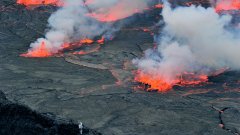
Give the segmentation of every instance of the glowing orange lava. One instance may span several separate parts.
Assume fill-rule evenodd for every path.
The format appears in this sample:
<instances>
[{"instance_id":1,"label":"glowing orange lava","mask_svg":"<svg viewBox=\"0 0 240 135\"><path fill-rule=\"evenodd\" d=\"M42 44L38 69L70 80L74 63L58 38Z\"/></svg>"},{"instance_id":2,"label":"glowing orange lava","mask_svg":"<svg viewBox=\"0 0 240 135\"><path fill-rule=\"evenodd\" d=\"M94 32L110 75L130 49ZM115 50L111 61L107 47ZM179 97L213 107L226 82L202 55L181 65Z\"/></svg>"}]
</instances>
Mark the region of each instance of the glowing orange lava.
<instances>
[{"instance_id":1,"label":"glowing orange lava","mask_svg":"<svg viewBox=\"0 0 240 135\"><path fill-rule=\"evenodd\" d=\"M164 78L159 77L155 77L149 74L147 74L143 72L142 73L139 69L139 71L137 71L137 75L135 77L135 81L143 83L148 85L151 86L147 89L148 91L157 90L160 92L165 92L172 88L172 87L174 83L169 83L164 80Z\"/></svg>"},{"instance_id":2,"label":"glowing orange lava","mask_svg":"<svg viewBox=\"0 0 240 135\"><path fill-rule=\"evenodd\" d=\"M183 74L178 76L179 80L179 81L176 85L184 86L189 85L196 85L200 84L204 82L207 82L208 80L208 76L203 74L195 75L197 74L191 73L186 72L184 73Z\"/></svg>"},{"instance_id":3,"label":"glowing orange lava","mask_svg":"<svg viewBox=\"0 0 240 135\"><path fill-rule=\"evenodd\" d=\"M97 52L100 48L100 46L97 47L87 51L80 50L80 51L73 52L73 54L78 55L84 55L89 54L95 52Z\"/></svg>"},{"instance_id":4,"label":"glowing orange lava","mask_svg":"<svg viewBox=\"0 0 240 135\"><path fill-rule=\"evenodd\" d=\"M143 72L139 70L139 71L136 72L135 81L140 82L144 84L150 85L149 86L148 91L157 90L160 92L166 92L170 90L173 86L177 85L182 86L193 85L197 85L208 81L208 76L206 75L197 75L193 73L183 73L182 75L178 75L175 80L170 81L170 82L163 78L163 77L151 75Z\"/></svg>"},{"instance_id":5,"label":"glowing orange lava","mask_svg":"<svg viewBox=\"0 0 240 135\"><path fill-rule=\"evenodd\" d=\"M240 0L222 0L216 3L215 11L216 10L218 12L225 10L240 10Z\"/></svg>"},{"instance_id":6,"label":"glowing orange lava","mask_svg":"<svg viewBox=\"0 0 240 135\"><path fill-rule=\"evenodd\" d=\"M81 47L83 45L87 45L92 44L95 42L91 39L86 38L79 41L70 43L64 43L61 48L63 49L61 50L72 50L76 48Z\"/></svg>"},{"instance_id":7,"label":"glowing orange lava","mask_svg":"<svg viewBox=\"0 0 240 135\"><path fill-rule=\"evenodd\" d=\"M45 42L42 42L41 45L40 45L36 48L28 50L28 52L20 55L20 56L25 57L49 57L55 55L49 51L46 47L46 46ZM72 50L81 46L85 44L86 46L86 44L90 44L94 43L94 41L90 39L86 38L84 39L83 39L78 42L69 43L65 43L62 45L62 49L58 52L56 53L60 53L64 50ZM81 54L83 54L82 51Z\"/></svg>"},{"instance_id":8,"label":"glowing orange lava","mask_svg":"<svg viewBox=\"0 0 240 135\"><path fill-rule=\"evenodd\" d=\"M97 43L102 44L104 44L105 39L102 35L102 38L98 40L97 39Z\"/></svg>"},{"instance_id":9,"label":"glowing orange lava","mask_svg":"<svg viewBox=\"0 0 240 135\"><path fill-rule=\"evenodd\" d=\"M27 57L48 57L54 55L50 53L50 52L46 47L46 46L45 42L42 42L40 46L38 48L30 50L26 53L25 54L21 54L20 56Z\"/></svg>"},{"instance_id":10,"label":"glowing orange lava","mask_svg":"<svg viewBox=\"0 0 240 135\"><path fill-rule=\"evenodd\" d=\"M160 8L158 9L163 8L163 4L158 4L153 7L155 8Z\"/></svg>"},{"instance_id":11,"label":"glowing orange lava","mask_svg":"<svg viewBox=\"0 0 240 135\"><path fill-rule=\"evenodd\" d=\"M144 10L142 9L138 9L138 6L134 4L135 8L131 7L131 9L124 1L120 1L115 5L106 9L102 8L89 14L86 15L96 19L97 20L101 22L112 22L120 20L126 18L142 11Z\"/></svg>"},{"instance_id":12,"label":"glowing orange lava","mask_svg":"<svg viewBox=\"0 0 240 135\"><path fill-rule=\"evenodd\" d=\"M22 4L26 6L41 5L61 5L63 4L59 1L61 0L17 0L18 5L19 4Z\"/></svg>"},{"instance_id":13,"label":"glowing orange lava","mask_svg":"<svg viewBox=\"0 0 240 135\"><path fill-rule=\"evenodd\" d=\"M95 42L91 39L86 38L79 41L81 42L79 43L84 44L91 44Z\"/></svg>"}]
</instances>

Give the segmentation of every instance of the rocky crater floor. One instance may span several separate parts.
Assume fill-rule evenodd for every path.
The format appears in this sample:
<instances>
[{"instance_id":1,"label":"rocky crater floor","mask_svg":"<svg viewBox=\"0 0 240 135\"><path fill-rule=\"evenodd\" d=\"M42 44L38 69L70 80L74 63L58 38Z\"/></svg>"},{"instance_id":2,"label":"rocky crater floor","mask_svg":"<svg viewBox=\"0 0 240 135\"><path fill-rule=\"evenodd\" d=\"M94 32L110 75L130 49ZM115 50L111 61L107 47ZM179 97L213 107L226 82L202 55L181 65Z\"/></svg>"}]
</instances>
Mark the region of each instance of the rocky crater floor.
<instances>
[{"instance_id":1,"label":"rocky crater floor","mask_svg":"<svg viewBox=\"0 0 240 135\"><path fill-rule=\"evenodd\" d=\"M1 103L0 113L4 112L3 107L6 102L11 102L14 106L18 105L26 107L28 111L34 110L34 115L38 114L45 118L43 114L49 113L56 117L64 119L72 120L75 124L80 121L85 125L90 128L93 133L100 133L104 135L156 135L163 134L192 135L196 134L203 135L223 135L240 134L240 72L236 72L228 71L222 74L210 78L208 83L203 85L191 87L175 87L170 91L166 93L149 92L133 89L137 84L132 82L133 76L132 71L136 69L131 63L132 59L142 56L145 49L153 47L153 38L151 34L141 29L147 28L154 32L156 21L156 16L160 17L158 9L142 14L136 15L134 20L118 32L113 40L101 45L98 51L84 55L74 55L70 52L64 52L62 56L45 58L30 58L20 57L19 55L27 51L30 43L34 41L39 37L43 37L49 15L56 10L56 7L48 6L35 8L30 10L21 5L16 5L14 0L1 0L0 6L0 89L9 101L3 101L5 98L0 99ZM90 48L98 46L93 44ZM0 120L5 119L0 115ZM1 120L0 124L4 126Z\"/></svg>"}]
</instances>

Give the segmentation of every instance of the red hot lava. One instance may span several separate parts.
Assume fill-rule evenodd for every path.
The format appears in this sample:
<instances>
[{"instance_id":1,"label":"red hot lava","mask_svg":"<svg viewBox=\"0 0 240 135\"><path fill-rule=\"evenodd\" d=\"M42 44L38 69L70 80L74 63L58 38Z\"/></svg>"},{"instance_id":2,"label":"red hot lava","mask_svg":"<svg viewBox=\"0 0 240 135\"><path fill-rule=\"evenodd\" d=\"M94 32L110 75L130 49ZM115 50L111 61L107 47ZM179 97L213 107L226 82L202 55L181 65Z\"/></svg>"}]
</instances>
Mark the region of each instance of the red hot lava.
<instances>
[{"instance_id":1,"label":"red hot lava","mask_svg":"<svg viewBox=\"0 0 240 135\"><path fill-rule=\"evenodd\" d=\"M20 55L20 56L27 57L47 57L52 56L52 53L47 49L46 44L45 42L41 42L41 45L37 48L33 50L30 50L26 53Z\"/></svg>"},{"instance_id":2,"label":"red hot lava","mask_svg":"<svg viewBox=\"0 0 240 135\"><path fill-rule=\"evenodd\" d=\"M55 53L51 53L51 51L46 47L46 43L45 42L41 42L41 46L40 44L39 47L32 49L28 50L28 52L20 55L20 56L25 57L30 57L41 58L53 56L55 55ZM94 43L97 43L102 45L103 44L104 44L105 39L103 36L102 38L96 41L95 41L91 39L86 38L81 40L77 42L70 43L66 43L62 45L62 49L58 52L58 54L62 54L60 53L64 50L72 50L80 47L84 45L90 45ZM99 49L95 49L86 53L83 51L73 53L75 54L81 54L79 55L87 54L93 52L94 52Z\"/></svg>"},{"instance_id":3,"label":"red hot lava","mask_svg":"<svg viewBox=\"0 0 240 135\"><path fill-rule=\"evenodd\" d=\"M217 2L216 1L216 5L215 8L217 12L219 12L225 10L240 10L240 0L221 0Z\"/></svg>"},{"instance_id":4,"label":"red hot lava","mask_svg":"<svg viewBox=\"0 0 240 135\"><path fill-rule=\"evenodd\" d=\"M155 8L159 8L159 9L163 8L163 4L158 4L153 7Z\"/></svg>"},{"instance_id":5,"label":"red hot lava","mask_svg":"<svg viewBox=\"0 0 240 135\"><path fill-rule=\"evenodd\" d=\"M61 5L61 4L60 0L17 0L18 5L19 4L22 4L26 6L42 5Z\"/></svg>"},{"instance_id":6,"label":"red hot lava","mask_svg":"<svg viewBox=\"0 0 240 135\"><path fill-rule=\"evenodd\" d=\"M103 35L102 38L98 40L97 39L97 43L102 44L104 44L105 39Z\"/></svg>"},{"instance_id":7,"label":"red hot lava","mask_svg":"<svg viewBox=\"0 0 240 135\"><path fill-rule=\"evenodd\" d=\"M164 77L151 75L152 74L144 73L144 72L139 70L138 72L137 70L135 77L135 81L140 82L144 84L150 85L149 86L147 89L147 91L157 90L160 92L165 92L169 91L172 87L177 85L180 86L188 86L197 85L208 81L208 76L203 74L199 75L197 75L193 73L187 73L187 72L177 76L175 80L167 81L166 80Z\"/></svg>"},{"instance_id":8,"label":"red hot lava","mask_svg":"<svg viewBox=\"0 0 240 135\"><path fill-rule=\"evenodd\" d=\"M137 0L130 0L136 3L134 4L128 5L128 0L121 0L123 1L118 1L116 4L111 7L105 8L100 8L91 13L90 13L87 15L95 19L102 22L112 22L120 20L128 17L133 15L137 13L143 12L148 6ZM90 0L89 0L85 3L88 4L94 4L94 1Z\"/></svg>"},{"instance_id":9,"label":"red hot lava","mask_svg":"<svg viewBox=\"0 0 240 135\"><path fill-rule=\"evenodd\" d=\"M86 38L82 40L80 40L81 45L82 44L92 44L94 41L90 39Z\"/></svg>"}]
</instances>

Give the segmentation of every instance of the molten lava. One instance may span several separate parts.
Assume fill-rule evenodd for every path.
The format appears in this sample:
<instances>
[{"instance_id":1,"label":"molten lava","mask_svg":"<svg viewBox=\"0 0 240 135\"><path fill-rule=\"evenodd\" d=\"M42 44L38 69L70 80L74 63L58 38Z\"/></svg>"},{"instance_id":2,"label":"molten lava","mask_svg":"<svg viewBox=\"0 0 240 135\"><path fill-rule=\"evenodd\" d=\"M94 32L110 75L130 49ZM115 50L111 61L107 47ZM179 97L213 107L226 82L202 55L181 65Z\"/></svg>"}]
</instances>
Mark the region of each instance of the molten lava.
<instances>
[{"instance_id":1,"label":"molten lava","mask_svg":"<svg viewBox=\"0 0 240 135\"><path fill-rule=\"evenodd\" d=\"M71 54L80 55L84 55L96 52L100 49L100 46L98 46L90 50L86 51L81 50L79 51L74 52Z\"/></svg>"},{"instance_id":2,"label":"molten lava","mask_svg":"<svg viewBox=\"0 0 240 135\"><path fill-rule=\"evenodd\" d=\"M103 35L102 38L98 40L97 39L97 43L102 44L104 44L105 39Z\"/></svg>"},{"instance_id":3,"label":"molten lava","mask_svg":"<svg viewBox=\"0 0 240 135\"><path fill-rule=\"evenodd\" d=\"M140 82L144 84L150 85L149 86L149 88L147 88L148 91L157 90L160 92L165 92L169 91L172 87L176 85L180 86L197 85L208 81L208 76L206 75L200 74L202 75L197 75L193 73L184 73L175 77L177 78L174 80L168 81L163 77L159 76L155 76L150 74L145 73L139 70L139 71L136 72L135 81Z\"/></svg>"},{"instance_id":4,"label":"molten lava","mask_svg":"<svg viewBox=\"0 0 240 135\"><path fill-rule=\"evenodd\" d=\"M128 17L140 12L144 11L144 7L147 8L147 5L142 5L138 3L135 4L134 7L131 7L124 1L128 1L126 0L121 0L123 1L118 1L116 4L111 7L105 8L101 8L90 13L87 15L101 22L114 22ZM139 0L135 0L136 2ZM87 3L91 3L91 0L90 2ZM139 8L140 7L142 8Z\"/></svg>"},{"instance_id":5,"label":"molten lava","mask_svg":"<svg viewBox=\"0 0 240 135\"><path fill-rule=\"evenodd\" d=\"M207 82L208 80L208 76L204 74L198 74L197 76L197 74L185 72L186 73L182 73L184 74L178 76L177 78L179 78L179 81L176 85L184 86L189 85L196 85L200 84L204 82Z\"/></svg>"},{"instance_id":6,"label":"molten lava","mask_svg":"<svg viewBox=\"0 0 240 135\"><path fill-rule=\"evenodd\" d=\"M89 45L94 43L95 42L91 39L85 38L81 40L76 42L68 43L64 43L62 46L62 50L71 50L81 47L83 45Z\"/></svg>"},{"instance_id":7,"label":"molten lava","mask_svg":"<svg viewBox=\"0 0 240 135\"><path fill-rule=\"evenodd\" d=\"M41 5L59 5L63 4L59 1L61 0L17 0L18 5L19 4L22 4L26 6Z\"/></svg>"},{"instance_id":8,"label":"molten lava","mask_svg":"<svg viewBox=\"0 0 240 135\"><path fill-rule=\"evenodd\" d=\"M121 9L126 9L124 3L120 3L115 6L111 7L111 8L104 12L102 12L95 11L89 14L86 14L89 16L96 19L97 20L103 22L112 22L120 20L128 17L134 15L134 14L143 12L147 10L156 9L161 9L163 8L163 4L160 4L160 3L150 7L145 7L144 9L140 9L136 8L134 10L128 11L123 10ZM205 0L197 0L193 2L190 2L182 3L187 6L190 6L194 4L199 4L204 3L207 1ZM85 4L95 3L92 0L88 0ZM99 10L101 11L101 9Z\"/></svg>"},{"instance_id":9,"label":"molten lava","mask_svg":"<svg viewBox=\"0 0 240 135\"><path fill-rule=\"evenodd\" d=\"M101 22L112 22L120 20L126 18L126 16L124 16L118 17L113 14L115 13L108 13L104 14L96 13L92 13L87 15L89 16L96 19L97 20Z\"/></svg>"},{"instance_id":10,"label":"molten lava","mask_svg":"<svg viewBox=\"0 0 240 135\"><path fill-rule=\"evenodd\" d=\"M155 8L159 8L159 9L163 8L163 4L158 4L153 7Z\"/></svg>"},{"instance_id":11,"label":"molten lava","mask_svg":"<svg viewBox=\"0 0 240 135\"><path fill-rule=\"evenodd\" d=\"M26 57L49 57L53 55L51 52L50 54L50 52L46 47L46 46L45 42L42 42L40 46L38 48L34 49L28 50L28 52L24 54L19 55L21 56Z\"/></svg>"},{"instance_id":12,"label":"molten lava","mask_svg":"<svg viewBox=\"0 0 240 135\"><path fill-rule=\"evenodd\" d=\"M139 70L139 72L138 70L135 77L135 81L140 82L144 84L146 84L150 86L147 90L150 91L154 90L158 90L160 92L165 92L172 88L173 86L177 81L176 82L174 81L171 83L165 81L164 78L160 77L155 77L149 74L143 72Z\"/></svg>"},{"instance_id":13,"label":"molten lava","mask_svg":"<svg viewBox=\"0 0 240 135\"><path fill-rule=\"evenodd\" d=\"M94 43L94 41L90 39L86 38L79 41L81 42L79 43L84 44L90 44Z\"/></svg>"},{"instance_id":14,"label":"molten lava","mask_svg":"<svg viewBox=\"0 0 240 135\"><path fill-rule=\"evenodd\" d=\"M217 12L219 12L225 10L240 10L240 0L221 0L216 3L216 7L215 8Z\"/></svg>"},{"instance_id":15,"label":"molten lava","mask_svg":"<svg viewBox=\"0 0 240 135\"><path fill-rule=\"evenodd\" d=\"M94 43L103 44L104 44L104 42L105 38L103 36L102 38L96 41L95 41L91 39L85 38L77 42L67 43L65 43L62 45L62 49L57 52L57 54L61 54L64 50L73 50L80 47L84 45L90 45ZM27 53L22 54L19 56L26 57L49 57L55 55L55 53L51 53L51 52L48 48L47 50L46 43L44 42L42 42L41 45L40 45L37 47L39 48L29 49ZM90 53L95 52L100 49L98 48L96 48L87 52L83 51L75 52L72 54L78 54L82 55Z\"/></svg>"}]
</instances>

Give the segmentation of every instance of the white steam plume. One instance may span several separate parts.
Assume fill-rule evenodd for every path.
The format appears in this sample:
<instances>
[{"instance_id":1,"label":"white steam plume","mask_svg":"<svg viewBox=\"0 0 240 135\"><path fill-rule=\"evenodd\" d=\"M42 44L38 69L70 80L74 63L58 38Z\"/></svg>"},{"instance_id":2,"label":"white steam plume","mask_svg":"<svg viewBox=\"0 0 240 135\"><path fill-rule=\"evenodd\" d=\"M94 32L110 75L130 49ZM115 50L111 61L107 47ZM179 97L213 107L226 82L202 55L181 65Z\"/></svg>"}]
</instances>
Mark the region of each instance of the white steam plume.
<instances>
[{"instance_id":1,"label":"white steam plume","mask_svg":"<svg viewBox=\"0 0 240 135\"><path fill-rule=\"evenodd\" d=\"M165 3L164 8L162 14L165 24L164 30L163 30L158 38L158 48L154 50L155 49L150 49L145 52L145 56L142 58L133 60L133 62L143 74L147 74L147 75L160 80L163 79L169 84L173 85L178 76L184 74L185 72L189 72L197 74L204 74L209 75L213 71L217 70L217 69L229 67L233 70L240 70L240 52L239 54L240 46L240 42L239 29L232 28L231 31L227 28L231 25L231 16L227 15L221 16L217 14L213 8L204 8L199 6L183 7L179 7L175 9L171 9L169 3Z\"/></svg>"}]
</instances>

